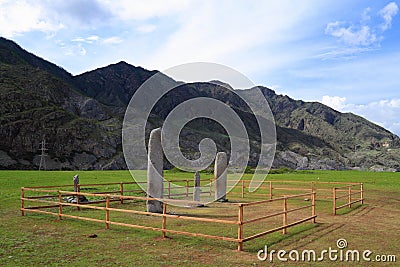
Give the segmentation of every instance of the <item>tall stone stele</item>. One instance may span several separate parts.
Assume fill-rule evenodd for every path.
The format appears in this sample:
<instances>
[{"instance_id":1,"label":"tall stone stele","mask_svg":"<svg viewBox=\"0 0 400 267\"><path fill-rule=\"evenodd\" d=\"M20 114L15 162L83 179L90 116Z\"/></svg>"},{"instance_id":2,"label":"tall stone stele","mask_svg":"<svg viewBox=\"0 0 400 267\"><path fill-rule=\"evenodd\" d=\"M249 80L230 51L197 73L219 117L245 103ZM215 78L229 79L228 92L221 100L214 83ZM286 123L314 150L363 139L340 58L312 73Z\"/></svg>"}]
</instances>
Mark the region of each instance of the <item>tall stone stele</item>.
<instances>
[{"instance_id":1,"label":"tall stone stele","mask_svg":"<svg viewBox=\"0 0 400 267\"><path fill-rule=\"evenodd\" d=\"M77 173L73 178L74 186L74 192L78 192L79 190L78 191L79 183L79 177Z\"/></svg>"},{"instance_id":2,"label":"tall stone stele","mask_svg":"<svg viewBox=\"0 0 400 267\"><path fill-rule=\"evenodd\" d=\"M226 197L227 179L227 156L225 152L218 152L215 159L214 172L214 176L216 188L215 193L215 200L223 202L227 201Z\"/></svg>"},{"instance_id":3,"label":"tall stone stele","mask_svg":"<svg viewBox=\"0 0 400 267\"><path fill-rule=\"evenodd\" d=\"M148 197L162 199L164 190L163 185L163 151L161 141L161 128L158 128L151 131L148 146L148 156L147 179L147 191ZM155 213L162 213L163 209L163 203L158 200L147 200L147 211Z\"/></svg>"}]
</instances>

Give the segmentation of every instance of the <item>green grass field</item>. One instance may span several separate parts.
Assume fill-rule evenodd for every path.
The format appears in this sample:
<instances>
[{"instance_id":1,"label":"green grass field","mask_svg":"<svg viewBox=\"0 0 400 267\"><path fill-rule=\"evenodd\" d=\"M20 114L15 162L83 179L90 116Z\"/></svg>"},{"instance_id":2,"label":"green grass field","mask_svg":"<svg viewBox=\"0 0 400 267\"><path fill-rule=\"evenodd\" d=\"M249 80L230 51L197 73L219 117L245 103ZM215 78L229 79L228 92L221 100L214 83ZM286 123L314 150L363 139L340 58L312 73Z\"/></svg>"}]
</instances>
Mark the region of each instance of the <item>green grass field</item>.
<instances>
[{"instance_id":1,"label":"green grass field","mask_svg":"<svg viewBox=\"0 0 400 267\"><path fill-rule=\"evenodd\" d=\"M147 231L115 226L108 230L102 224L71 219L58 220L56 216L32 213L22 217L19 212L21 187L28 186L71 184L73 175L78 172L81 184L133 181L128 171L81 171L77 172L65 171L0 171L1 224L0 233L0 266L184 266L269 266L270 262L260 262L257 258L257 251L267 245L271 249L311 249L320 250L335 246L337 238L346 238L350 248L362 250L367 249L382 254L396 254L400 262L400 191L400 173L376 173L352 171L302 171L283 174L269 174L267 180L329 181L348 182L363 182L365 191L365 205L350 209L341 209L338 216L331 215L331 203L327 200L317 200L317 224L306 223L289 229L287 236L277 232L244 244L245 252L237 252L235 243L231 242L169 234L167 239L162 239L160 232ZM203 227L202 231L223 234L235 234L236 228L224 228L202 224L183 221L172 222L167 224L183 230L197 230ZM175 211L206 215L215 214L222 217L227 210L215 208L179 210ZM165 176L170 179L190 179L192 174L166 171ZM148 222L149 217L131 215L122 219L138 223ZM330 266L345 266L349 264L325 262L310 265ZM367 263L378 266L397 266L393 263ZM292 263L293 266L309 266L306 264ZM202 178L211 178L211 174L202 174ZM227 196L232 201L239 200L232 196ZM89 214L91 210L85 210L79 212ZM88 238L92 234L96 234L98 238ZM247 174L244 179L250 179L251 175ZM249 232L259 230L249 228Z\"/></svg>"}]
</instances>

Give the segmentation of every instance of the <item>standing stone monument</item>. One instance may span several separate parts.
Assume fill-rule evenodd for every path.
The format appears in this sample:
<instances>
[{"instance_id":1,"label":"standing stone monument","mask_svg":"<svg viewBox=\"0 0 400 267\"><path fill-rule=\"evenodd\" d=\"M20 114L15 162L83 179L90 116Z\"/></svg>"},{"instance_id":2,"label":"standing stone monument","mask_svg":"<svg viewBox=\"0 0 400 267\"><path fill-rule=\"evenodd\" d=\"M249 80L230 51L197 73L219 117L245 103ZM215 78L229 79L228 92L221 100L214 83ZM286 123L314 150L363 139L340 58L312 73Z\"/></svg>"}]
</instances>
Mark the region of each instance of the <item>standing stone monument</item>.
<instances>
[{"instance_id":1,"label":"standing stone monument","mask_svg":"<svg viewBox=\"0 0 400 267\"><path fill-rule=\"evenodd\" d=\"M148 156L147 179L147 191L148 197L162 199L164 190L163 185L163 151L161 141L161 128L158 128L151 131L148 146ZM163 203L158 200L147 200L147 211L155 213L162 213L163 209Z\"/></svg>"},{"instance_id":2,"label":"standing stone monument","mask_svg":"<svg viewBox=\"0 0 400 267\"><path fill-rule=\"evenodd\" d=\"M78 192L79 181L79 177L77 173L73 178L74 188L74 192Z\"/></svg>"},{"instance_id":3,"label":"standing stone monument","mask_svg":"<svg viewBox=\"0 0 400 267\"><path fill-rule=\"evenodd\" d=\"M195 201L199 202L200 200L200 175L198 171L196 171L194 175L194 180L193 197L193 201Z\"/></svg>"},{"instance_id":4,"label":"standing stone monument","mask_svg":"<svg viewBox=\"0 0 400 267\"><path fill-rule=\"evenodd\" d=\"M65 201L69 203L83 203L83 202L87 203L88 201L88 200L85 196L81 195L74 195L66 198ZM73 176L74 189L74 193L75 192L79 193L80 191L79 182L79 178L78 174L77 174ZM79 209L81 208L77 207L78 210L81 210Z\"/></svg>"},{"instance_id":5,"label":"standing stone monument","mask_svg":"<svg viewBox=\"0 0 400 267\"><path fill-rule=\"evenodd\" d=\"M214 178L216 187L215 194L215 200L222 202L223 202L227 201L226 197L227 179L227 156L225 152L218 152L215 159L214 172Z\"/></svg>"}]
</instances>

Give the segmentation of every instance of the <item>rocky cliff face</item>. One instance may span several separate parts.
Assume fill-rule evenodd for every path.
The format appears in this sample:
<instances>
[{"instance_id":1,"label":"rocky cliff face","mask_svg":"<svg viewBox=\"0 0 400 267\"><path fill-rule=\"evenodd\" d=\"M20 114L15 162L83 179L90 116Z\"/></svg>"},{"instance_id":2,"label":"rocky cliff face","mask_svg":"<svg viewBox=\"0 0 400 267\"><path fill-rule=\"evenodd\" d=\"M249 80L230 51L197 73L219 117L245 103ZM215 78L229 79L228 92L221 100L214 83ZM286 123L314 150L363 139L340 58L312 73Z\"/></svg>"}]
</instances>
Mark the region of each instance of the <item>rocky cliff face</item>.
<instances>
[{"instance_id":1,"label":"rocky cliff face","mask_svg":"<svg viewBox=\"0 0 400 267\"><path fill-rule=\"evenodd\" d=\"M46 139L47 149L46 165L47 169L121 169L126 168L121 145L121 127L126 106L137 89L145 80L156 73L122 62L75 76L55 65L27 52L11 41L0 37L0 137L0 168L16 169L37 169L40 161L40 148L42 139ZM286 166L295 169L342 169L355 168L379 170L400 170L400 137L356 115L340 113L319 103L310 103L294 100L286 96L278 95L272 90L262 87L261 89L268 102L275 117L278 141L276 157L273 166L278 167ZM160 126L170 111L181 102L199 96L210 97L220 100L231 106L245 123L251 142L251 154L250 165L255 165L258 157L260 135L255 119L244 102L230 91L218 85L206 83L194 83L179 86L160 100L153 110L147 130ZM202 138L209 137L216 141L219 150L229 151L230 146L229 139L224 129L214 122L204 119L198 119L186 125L181 135L183 153L192 158L198 157L198 143ZM239 95L244 94L251 97L253 89L236 91ZM165 75L166 82L179 84Z\"/></svg>"},{"instance_id":2,"label":"rocky cliff face","mask_svg":"<svg viewBox=\"0 0 400 267\"><path fill-rule=\"evenodd\" d=\"M359 116L349 113L340 113L320 103L294 100L286 96L278 95L272 90L264 87L260 87L268 102L274 115L277 126L278 138L278 151L283 152L276 155L275 167L283 165L295 167L301 169L347 169L351 168L393 171L400 169L400 149L399 137L383 128ZM239 93L251 96L253 89L241 91ZM307 158L308 164L304 164L303 158ZM294 162L292 153L297 154Z\"/></svg>"},{"instance_id":3,"label":"rocky cliff face","mask_svg":"<svg viewBox=\"0 0 400 267\"><path fill-rule=\"evenodd\" d=\"M54 65L26 52L8 40L0 39L0 100L2 104L0 108L0 167L5 168L19 168L28 169L37 168L40 161L39 151L42 139L46 139L48 152L46 159L46 168L51 169L90 169L99 168L110 163L120 151L121 141L120 135L121 127L121 118L111 117L109 107L81 93L74 85L72 76L68 73ZM118 167L124 167L123 163Z\"/></svg>"}]
</instances>

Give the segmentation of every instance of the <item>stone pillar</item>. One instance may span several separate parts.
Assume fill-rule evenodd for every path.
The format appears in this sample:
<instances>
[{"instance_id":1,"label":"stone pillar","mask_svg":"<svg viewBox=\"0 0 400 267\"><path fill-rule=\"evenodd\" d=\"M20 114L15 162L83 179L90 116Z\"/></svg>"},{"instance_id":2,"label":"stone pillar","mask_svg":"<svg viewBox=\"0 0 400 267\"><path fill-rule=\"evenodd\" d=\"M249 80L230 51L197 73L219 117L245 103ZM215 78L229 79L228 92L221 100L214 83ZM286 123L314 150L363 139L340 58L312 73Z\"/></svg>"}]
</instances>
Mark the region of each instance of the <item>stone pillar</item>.
<instances>
[{"instance_id":1,"label":"stone pillar","mask_svg":"<svg viewBox=\"0 0 400 267\"><path fill-rule=\"evenodd\" d=\"M73 178L74 186L74 192L78 192L79 181L79 177L77 173Z\"/></svg>"},{"instance_id":2,"label":"stone pillar","mask_svg":"<svg viewBox=\"0 0 400 267\"><path fill-rule=\"evenodd\" d=\"M226 199L227 177L227 156L225 152L218 152L215 159L214 174L214 178L216 187L215 194L215 200L223 202L228 200Z\"/></svg>"},{"instance_id":3,"label":"stone pillar","mask_svg":"<svg viewBox=\"0 0 400 267\"><path fill-rule=\"evenodd\" d=\"M79 193L80 191L79 181L79 177L77 173L73 178L74 186L74 192L75 192ZM79 204L79 202L86 200L86 197L84 196L76 195L72 197L71 202L71 203L75 203ZM77 210L80 210L80 207L77 207Z\"/></svg>"},{"instance_id":4,"label":"stone pillar","mask_svg":"<svg viewBox=\"0 0 400 267\"><path fill-rule=\"evenodd\" d=\"M198 171L196 171L194 175L194 180L193 197L193 201L195 201L199 202L200 200L200 175Z\"/></svg>"},{"instance_id":5,"label":"stone pillar","mask_svg":"<svg viewBox=\"0 0 400 267\"><path fill-rule=\"evenodd\" d=\"M161 128L158 128L151 131L148 146L148 157L147 180L147 191L148 197L159 198L159 199L163 198L163 190L164 192L163 183L163 151L161 141ZM162 213L163 209L163 202L156 200L147 200L147 212Z\"/></svg>"}]
</instances>

